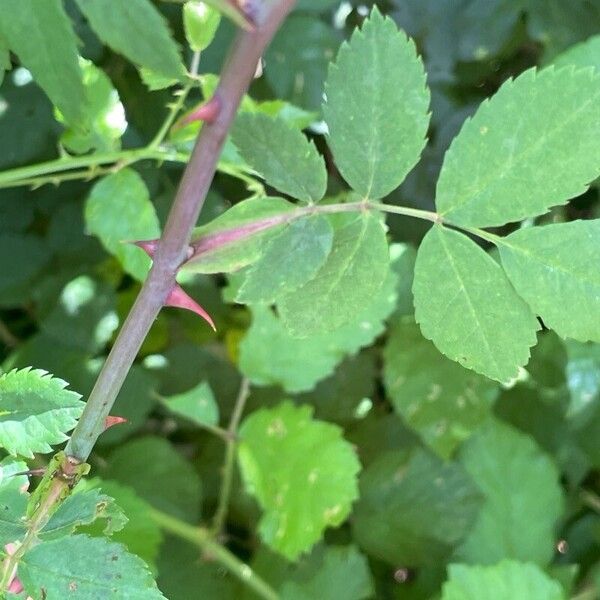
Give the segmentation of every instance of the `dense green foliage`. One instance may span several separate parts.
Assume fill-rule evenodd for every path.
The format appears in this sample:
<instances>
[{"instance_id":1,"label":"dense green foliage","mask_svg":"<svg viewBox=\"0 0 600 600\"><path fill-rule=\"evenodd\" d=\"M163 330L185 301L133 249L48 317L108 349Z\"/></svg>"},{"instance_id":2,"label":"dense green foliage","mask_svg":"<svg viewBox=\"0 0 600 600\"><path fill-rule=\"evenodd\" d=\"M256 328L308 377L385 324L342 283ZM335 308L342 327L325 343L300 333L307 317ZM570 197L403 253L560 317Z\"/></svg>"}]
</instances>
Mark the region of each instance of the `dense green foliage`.
<instances>
[{"instance_id":1,"label":"dense green foliage","mask_svg":"<svg viewBox=\"0 0 600 600\"><path fill-rule=\"evenodd\" d=\"M200 101L212 98L235 28L252 29L252 13L242 14L234 1L68 0L0 0L0 336L3 343L0 379L0 556L0 590L12 598L218 598L472 600L600 598L600 197L600 26L600 2L527 0L389 0L373 3L301 0L279 30L235 119L177 281L213 316L216 332L188 311L162 309L125 380L111 415L90 459L75 469L72 489L36 521L63 456L59 451L79 419L102 365L151 267L151 259L131 241L158 239L201 124L189 117Z\"/></svg>"}]
</instances>

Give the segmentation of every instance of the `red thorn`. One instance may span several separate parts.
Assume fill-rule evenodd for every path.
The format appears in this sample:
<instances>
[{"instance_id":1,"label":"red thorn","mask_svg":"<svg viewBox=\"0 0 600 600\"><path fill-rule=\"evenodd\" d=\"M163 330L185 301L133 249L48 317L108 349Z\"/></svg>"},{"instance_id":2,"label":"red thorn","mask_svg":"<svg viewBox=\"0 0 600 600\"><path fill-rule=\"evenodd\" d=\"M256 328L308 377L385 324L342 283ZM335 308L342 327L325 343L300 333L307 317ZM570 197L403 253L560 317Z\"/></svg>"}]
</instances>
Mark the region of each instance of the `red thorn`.
<instances>
[{"instance_id":1,"label":"red thorn","mask_svg":"<svg viewBox=\"0 0 600 600\"><path fill-rule=\"evenodd\" d=\"M159 239L153 240L146 240L129 242L137 246L146 252L146 253L151 259L155 252L158 245Z\"/></svg>"},{"instance_id":2,"label":"red thorn","mask_svg":"<svg viewBox=\"0 0 600 600\"><path fill-rule=\"evenodd\" d=\"M104 429L105 431L111 427L115 425L121 424L127 422L127 419L123 417L117 416L108 416L105 420L105 427Z\"/></svg>"},{"instance_id":3,"label":"red thorn","mask_svg":"<svg viewBox=\"0 0 600 600\"><path fill-rule=\"evenodd\" d=\"M202 121L210 124L216 120L221 111L221 101L218 96L215 95L208 101L200 105L182 118L174 125L173 129L177 129L196 121Z\"/></svg>"},{"instance_id":4,"label":"red thorn","mask_svg":"<svg viewBox=\"0 0 600 600\"><path fill-rule=\"evenodd\" d=\"M216 328L212 319L208 313L197 303L176 283L165 302L166 306L181 308L189 310L195 313L204 319L211 327L216 332Z\"/></svg>"}]
</instances>

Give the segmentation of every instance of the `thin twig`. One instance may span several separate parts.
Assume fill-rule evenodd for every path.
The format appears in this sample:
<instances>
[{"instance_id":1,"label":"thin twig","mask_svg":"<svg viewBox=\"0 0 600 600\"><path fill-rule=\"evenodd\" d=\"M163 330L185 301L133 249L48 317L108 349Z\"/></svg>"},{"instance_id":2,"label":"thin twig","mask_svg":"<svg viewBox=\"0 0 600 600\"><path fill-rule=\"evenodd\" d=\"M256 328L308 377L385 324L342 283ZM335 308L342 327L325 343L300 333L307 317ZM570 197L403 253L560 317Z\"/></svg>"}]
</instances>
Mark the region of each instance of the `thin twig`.
<instances>
[{"instance_id":1,"label":"thin twig","mask_svg":"<svg viewBox=\"0 0 600 600\"><path fill-rule=\"evenodd\" d=\"M215 514L212 529L213 534L217 539L221 535L228 512L233 481L235 458L238 443L237 434L242 415L249 395L250 387L250 382L245 376L242 380L227 430L228 436L223 469L222 474L222 482L220 490L218 505Z\"/></svg>"},{"instance_id":2,"label":"thin twig","mask_svg":"<svg viewBox=\"0 0 600 600\"><path fill-rule=\"evenodd\" d=\"M4 322L4 321L0 320L0 339L7 347L12 348L17 346L20 342L19 338L12 333Z\"/></svg>"},{"instance_id":3,"label":"thin twig","mask_svg":"<svg viewBox=\"0 0 600 600\"><path fill-rule=\"evenodd\" d=\"M151 515L154 520L163 530L189 542L199 547L207 558L216 561L247 586L253 590L256 594L265 600L278 600L278 594L246 564L241 561L225 547L214 540L209 531L203 528L193 526L171 516L151 508Z\"/></svg>"}]
</instances>

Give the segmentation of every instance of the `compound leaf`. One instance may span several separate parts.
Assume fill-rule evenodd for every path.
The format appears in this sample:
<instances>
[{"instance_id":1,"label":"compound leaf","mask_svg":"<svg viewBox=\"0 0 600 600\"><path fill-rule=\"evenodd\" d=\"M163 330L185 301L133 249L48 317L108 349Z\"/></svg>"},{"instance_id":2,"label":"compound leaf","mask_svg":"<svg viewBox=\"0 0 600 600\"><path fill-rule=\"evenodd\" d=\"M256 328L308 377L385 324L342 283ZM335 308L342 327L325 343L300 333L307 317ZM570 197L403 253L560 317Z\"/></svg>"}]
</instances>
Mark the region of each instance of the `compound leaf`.
<instances>
[{"instance_id":1,"label":"compound leaf","mask_svg":"<svg viewBox=\"0 0 600 600\"><path fill-rule=\"evenodd\" d=\"M528 70L514 80L507 81L491 99L482 103L474 117L465 123L446 154L437 185L436 204L441 215L451 223L476 227L495 226L542 214L552 206L566 203L569 199L583 193L600 172L600 77L590 69L575 70L571 67L556 69L552 67L540 71Z\"/></svg>"},{"instance_id":2,"label":"compound leaf","mask_svg":"<svg viewBox=\"0 0 600 600\"><path fill-rule=\"evenodd\" d=\"M550 561L554 552L555 528L563 509L563 501L558 470L549 457L545 455L531 438L500 422L492 421L482 428L461 448L460 461L484 495L485 500L475 524L465 541L457 551L457 557L462 561L472 563L493 564L505 558L527 561L544 566Z\"/></svg>"},{"instance_id":3,"label":"compound leaf","mask_svg":"<svg viewBox=\"0 0 600 600\"><path fill-rule=\"evenodd\" d=\"M0 376L0 446L12 455L19 455L32 458L34 452L47 453L52 450L51 446L63 442L67 439L66 433L74 428L85 404L79 399L80 395L66 388L68 384L44 371L27 369L15 370Z\"/></svg>"},{"instance_id":4,"label":"compound leaf","mask_svg":"<svg viewBox=\"0 0 600 600\"><path fill-rule=\"evenodd\" d=\"M328 219L321 215L313 215L292 222L267 243L260 259L245 272L245 278L236 295L236 301L244 303L272 303L280 295L292 291L313 278L326 260L331 250L333 242L333 230Z\"/></svg>"},{"instance_id":5,"label":"compound leaf","mask_svg":"<svg viewBox=\"0 0 600 600\"><path fill-rule=\"evenodd\" d=\"M315 333L334 330L357 318L364 308L370 303L381 287L389 270L389 253L384 226L378 217L370 213L334 214L331 219L334 226L333 248L326 261L312 279L292 292L279 297L277 304L282 320L292 335L299 337L308 336Z\"/></svg>"},{"instance_id":6,"label":"compound leaf","mask_svg":"<svg viewBox=\"0 0 600 600\"><path fill-rule=\"evenodd\" d=\"M148 568L140 558L127 552L124 547L105 538L94 538L83 535L73 535L55 540L42 542L27 552L19 563L19 578L26 592L33 597L38 598L40 589L45 589L47 598L69 598L75 600L91 600L97 598L120 597L136 600L165 600L157 587Z\"/></svg>"},{"instance_id":7,"label":"compound leaf","mask_svg":"<svg viewBox=\"0 0 600 600\"><path fill-rule=\"evenodd\" d=\"M441 600L482 600L482 590L485 590L485 600L504 600L510 598L521 598L529 600L564 600L564 594L561 585L550 577L534 564L508 560L504 560L493 566L470 566L459 564L453 564L448 567L449 579L443 586Z\"/></svg>"},{"instance_id":8,"label":"compound leaf","mask_svg":"<svg viewBox=\"0 0 600 600\"><path fill-rule=\"evenodd\" d=\"M181 61L178 48L171 35L163 17L149 0L130 0L116 3L111 0L76 0L80 10L88 20L91 27L101 40L114 50L138 66L145 67L165 77L180 78L185 74L185 69Z\"/></svg>"},{"instance_id":9,"label":"compound leaf","mask_svg":"<svg viewBox=\"0 0 600 600\"><path fill-rule=\"evenodd\" d=\"M308 140L302 132L290 126L281 117L272 117L259 112L239 114L232 132L233 141L245 161L265 179L267 183L282 192L305 202L318 202L325 194L327 182L327 174L323 158L318 152L313 142Z\"/></svg>"},{"instance_id":10,"label":"compound leaf","mask_svg":"<svg viewBox=\"0 0 600 600\"><path fill-rule=\"evenodd\" d=\"M488 379L477 374L444 357L431 342L425 339L412 319L407 318L398 322L391 330L384 353L384 374L386 389L394 408L411 428L416 431L427 445L443 458L448 459L455 449L465 440L487 419L498 393L498 386Z\"/></svg>"},{"instance_id":11,"label":"compound leaf","mask_svg":"<svg viewBox=\"0 0 600 600\"><path fill-rule=\"evenodd\" d=\"M414 43L399 31L391 19L383 17L375 7L360 30L354 32L349 42L341 46L335 63L330 65L326 88L327 100L323 108L330 134L329 141L338 169L351 187L365 198L375 200L387 195L399 185L417 162L424 147L429 121L429 97L423 65L417 55Z\"/></svg>"},{"instance_id":12,"label":"compound leaf","mask_svg":"<svg viewBox=\"0 0 600 600\"><path fill-rule=\"evenodd\" d=\"M418 250L413 287L416 317L424 336L432 341L441 352L464 366L505 384L517 375L519 367L524 366L529 358L529 348L536 343L537 321L523 300L517 295L499 265L469 238L455 231L436 225L427 234Z\"/></svg>"},{"instance_id":13,"label":"compound leaf","mask_svg":"<svg viewBox=\"0 0 600 600\"><path fill-rule=\"evenodd\" d=\"M108 252L115 255L129 274L139 280L144 280L150 265L150 261L143 251L132 244L123 243L129 241L155 239L160 233L158 218L150 199L148 190L144 182L137 172L128 167L105 177L94 185L85 204L85 221L88 231L98 237Z\"/></svg>"},{"instance_id":14,"label":"compound leaf","mask_svg":"<svg viewBox=\"0 0 600 600\"><path fill-rule=\"evenodd\" d=\"M246 488L258 500L264 512L259 524L260 535L266 544L290 560L294 560L307 551L321 538L326 527L340 525L348 516L352 502L358 497L357 480L360 465L351 445L343 439L341 429L334 425L312 419L312 408L308 406L295 407L291 402L285 402L274 408L256 411L246 418L240 430L239 463Z\"/></svg>"},{"instance_id":15,"label":"compound leaf","mask_svg":"<svg viewBox=\"0 0 600 600\"><path fill-rule=\"evenodd\" d=\"M61 0L31 0L16 2L9 0L0 0L0 13L6 16L0 20L0 34L10 49L16 53L22 63L31 73L36 81L44 90L50 99L60 110L71 123L78 123L83 117L83 101L85 97L82 74L78 61L77 39L69 19L63 8Z\"/></svg>"},{"instance_id":16,"label":"compound leaf","mask_svg":"<svg viewBox=\"0 0 600 600\"><path fill-rule=\"evenodd\" d=\"M552 224L541 227L532 227L519 230L502 239L499 248L503 267L517 292L529 305L533 312L541 317L547 327L554 329L560 336L573 338L582 342L590 340L600 343L600 271L594 266L600 264L600 220Z\"/></svg>"}]
</instances>

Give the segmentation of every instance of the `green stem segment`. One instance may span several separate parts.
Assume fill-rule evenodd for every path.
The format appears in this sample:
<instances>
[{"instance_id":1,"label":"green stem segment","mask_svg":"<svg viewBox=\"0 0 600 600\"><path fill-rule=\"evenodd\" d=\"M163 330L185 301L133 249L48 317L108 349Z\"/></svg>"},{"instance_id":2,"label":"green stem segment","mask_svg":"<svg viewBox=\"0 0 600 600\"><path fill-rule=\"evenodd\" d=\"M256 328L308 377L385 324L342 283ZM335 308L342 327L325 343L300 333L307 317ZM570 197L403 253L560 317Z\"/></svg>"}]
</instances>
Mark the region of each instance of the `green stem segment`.
<instances>
[{"instance_id":1,"label":"green stem segment","mask_svg":"<svg viewBox=\"0 0 600 600\"><path fill-rule=\"evenodd\" d=\"M238 429L248 396L250 389L250 381L243 377L227 431L228 434L222 478L222 484L220 490L219 500L213 523L212 531L215 537L220 536L226 519L230 500L233 481L236 451L238 442L237 437Z\"/></svg>"},{"instance_id":2,"label":"green stem segment","mask_svg":"<svg viewBox=\"0 0 600 600\"><path fill-rule=\"evenodd\" d=\"M154 520L163 530L189 542L200 548L205 554L207 559L212 559L216 561L247 586L251 588L256 594L265 600L278 600L278 594L247 565L242 562L232 553L213 539L212 535L208 530L190 525L171 516L153 509L151 515Z\"/></svg>"},{"instance_id":3,"label":"green stem segment","mask_svg":"<svg viewBox=\"0 0 600 600\"><path fill-rule=\"evenodd\" d=\"M216 170L218 160L229 129L234 119L240 103L252 80L258 63L273 35L294 4L293 0L264 3L264 13L256 30L239 33L224 68L216 94L220 102L220 113L214 122L204 124L183 177L153 260L153 266L120 332L89 397L84 411L67 445L66 453L83 462L87 459L104 427L104 422L110 411L144 339L175 284L176 272L185 259L189 240Z\"/></svg>"}]
</instances>

